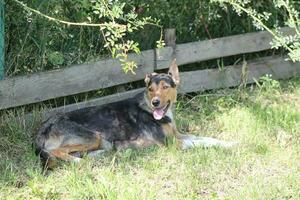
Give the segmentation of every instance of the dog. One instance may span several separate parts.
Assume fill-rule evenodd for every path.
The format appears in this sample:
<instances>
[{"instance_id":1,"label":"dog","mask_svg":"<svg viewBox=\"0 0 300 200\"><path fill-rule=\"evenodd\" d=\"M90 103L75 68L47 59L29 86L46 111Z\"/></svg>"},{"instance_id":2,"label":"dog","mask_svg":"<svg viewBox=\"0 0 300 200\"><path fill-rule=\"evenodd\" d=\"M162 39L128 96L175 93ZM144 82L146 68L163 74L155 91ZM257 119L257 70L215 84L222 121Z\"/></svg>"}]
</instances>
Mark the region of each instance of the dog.
<instances>
[{"instance_id":1,"label":"dog","mask_svg":"<svg viewBox=\"0 0 300 200\"><path fill-rule=\"evenodd\" d=\"M104 105L85 108L62 114L58 114L51 117L42 124L39 130L35 141L36 147L36 151L47 168L51 169L55 166L57 160L80 162L82 155L94 156L110 150L120 150L128 148L144 148L153 145L166 146L166 139L170 137L174 138L179 149L186 149L194 147L207 147L218 146L227 148L235 145L235 142L229 142L207 137L200 137L192 135L182 134L177 130L172 110L177 98L177 88L180 82L179 72L175 58L169 68L168 73L153 73L146 75L145 79L146 89L132 98Z\"/></svg>"}]
</instances>

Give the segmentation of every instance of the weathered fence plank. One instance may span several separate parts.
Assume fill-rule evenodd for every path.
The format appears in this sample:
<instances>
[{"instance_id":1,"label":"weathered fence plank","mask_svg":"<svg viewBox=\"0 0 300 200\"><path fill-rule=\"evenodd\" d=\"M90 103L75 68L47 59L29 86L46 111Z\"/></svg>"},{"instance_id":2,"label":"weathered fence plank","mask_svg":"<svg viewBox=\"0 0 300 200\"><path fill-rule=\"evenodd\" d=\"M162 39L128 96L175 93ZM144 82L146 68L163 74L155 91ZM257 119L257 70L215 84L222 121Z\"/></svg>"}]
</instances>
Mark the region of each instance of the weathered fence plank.
<instances>
[{"instance_id":1,"label":"weathered fence plank","mask_svg":"<svg viewBox=\"0 0 300 200\"><path fill-rule=\"evenodd\" d=\"M256 52L269 49L271 48L270 42L272 41L272 35L266 31L260 31L262 32L248 33L244 34L225 37L197 42L194 42L176 45L176 59L178 65L182 65L192 63L223 57L246 53ZM173 57L173 49L169 47L165 47L160 49L156 51L157 64L156 69L162 69L167 68L171 62ZM282 28L281 30L285 35L294 34L294 30L289 28Z\"/></svg>"},{"instance_id":2,"label":"weathered fence plank","mask_svg":"<svg viewBox=\"0 0 300 200\"><path fill-rule=\"evenodd\" d=\"M174 56L174 48L170 47L166 47L158 50L150 50L144 51L139 55L131 55L130 58L138 63L139 67L136 71L136 75L126 74L122 71L119 61L112 59L106 59L93 63L79 65L59 70L50 71L31 75L6 79L0 81L0 110L3 109L42 101L75 94L118 85L143 79L145 74L152 72L155 69L163 69L169 67L170 62ZM256 33L250 33L211 40L177 45L175 55L178 65L186 64L205 60L238 54L254 52L269 49L272 36L266 32L258 32ZM281 30L286 34L291 34L294 30L287 28ZM195 75L201 72L190 72Z\"/></svg>"},{"instance_id":3,"label":"weathered fence plank","mask_svg":"<svg viewBox=\"0 0 300 200\"><path fill-rule=\"evenodd\" d=\"M242 76L242 65L238 65L234 66L230 66L226 67L223 71L216 69L211 69L187 72L180 73L181 79L181 85L179 89L179 93L184 93L208 90L228 87L239 86L242 82L241 78ZM273 57L267 57L254 62L252 62L247 64L248 72L246 83L254 83L254 78L257 79L266 74L272 74L275 79L286 79L296 75L300 73L300 63L293 63L285 61L283 58ZM56 108L45 115L48 116L58 112L67 112L75 110L80 108L93 106L100 105L125 99L133 96L139 92L143 91L145 88L141 88L122 93L111 95L80 103L73 104L62 107Z\"/></svg>"},{"instance_id":4,"label":"weathered fence plank","mask_svg":"<svg viewBox=\"0 0 300 200\"><path fill-rule=\"evenodd\" d=\"M136 89L124 92L106 96L104 97L98 98L91 100L83 102L77 103L72 104L61 107L56 108L52 109L47 113L43 114L46 116L44 117L50 116L56 113L64 112L68 112L79 109L87 107L96 106L114 102L119 101L132 97L140 92L144 90L144 88L138 88L140 89Z\"/></svg>"},{"instance_id":5,"label":"weathered fence plank","mask_svg":"<svg viewBox=\"0 0 300 200\"><path fill-rule=\"evenodd\" d=\"M57 70L25 76L12 78L0 81L0 110L5 108L14 107L21 105L33 103L55 98L75 94L89 91L101 88L105 88L138 80L144 79L145 74L152 72L154 69L154 50L149 50L141 52L141 55L132 55L129 59L136 61L139 67L136 70L136 75L130 74L131 73L125 74L122 70L119 61L112 59L107 59L92 63L79 65L59 70Z\"/></svg>"},{"instance_id":6,"label":"weathered fence plank","mask_svg":"<svg viewBox=\"0 0 300 200\"><path fill-rule=\"evenodd\" d=\"M181 74L182 78L181 77L182 82L180 90L181 93L185 93L199 91L237 86L241 84L242 80L242 65L237 65L235 66L230 66L226 67L221 71L217 69L211 69L195 71L188 72L184 72ZM262 76L266 74L272 74L273 78L278 79L284 79L292 77L300 73L300 63L294 63L286 61L282 58L267 57L254 62L248 63L247 66L248 70L245 82L249 84L254 82L254 78L257 79Z\"/></svg>"}]
</instances>

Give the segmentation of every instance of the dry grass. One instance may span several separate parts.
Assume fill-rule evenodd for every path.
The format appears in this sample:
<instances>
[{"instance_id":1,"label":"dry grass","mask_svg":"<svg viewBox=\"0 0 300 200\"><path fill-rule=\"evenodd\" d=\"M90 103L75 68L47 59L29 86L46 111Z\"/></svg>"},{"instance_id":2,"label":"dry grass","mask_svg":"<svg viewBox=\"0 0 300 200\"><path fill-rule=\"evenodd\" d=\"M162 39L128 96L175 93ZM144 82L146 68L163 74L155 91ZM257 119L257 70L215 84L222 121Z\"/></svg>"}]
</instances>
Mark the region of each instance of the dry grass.
<instances>
[{"instance_id":1,"label":"dry grass","mask_svg":"<svg viewBox=\"0 0 300 200\"><path fill-rule=\"evenodd\" d=\"M240 141L239 147L231 150L226 150L217 148L207 149L195 149L184 151L177 150L171 145L167 148L160 148L154 147L139 151L129 149L122 152L109 153L97 159L86 159L78 165L64 164L53 172L47 174L43 173L31 146L32 138L40 122L38 117L31 121L24 120L22 112L17 112L17 116L9 113L2 117L2 122L0 126L0 186L0 199L167 199L298 199L300 195L300 164L299 160L300 152L300 76L292 80L280 82L280 86L273 81L267 80L259 87L253 90L249 88L243 89L221 90L209 93L199 94L193 97L181 97L177 105L177 119L180 128L195 134Z\"/></svg>"}]
</instances>

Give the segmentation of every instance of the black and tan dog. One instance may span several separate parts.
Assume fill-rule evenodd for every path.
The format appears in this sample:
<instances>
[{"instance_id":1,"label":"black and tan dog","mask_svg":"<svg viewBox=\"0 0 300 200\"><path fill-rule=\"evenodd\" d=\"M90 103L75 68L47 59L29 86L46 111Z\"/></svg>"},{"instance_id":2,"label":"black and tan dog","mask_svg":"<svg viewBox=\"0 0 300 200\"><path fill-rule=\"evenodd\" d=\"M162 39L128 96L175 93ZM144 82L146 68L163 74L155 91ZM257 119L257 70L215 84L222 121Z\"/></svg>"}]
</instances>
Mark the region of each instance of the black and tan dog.
<instances>
[{"instance_id":1,"label":"black and tan dog","mask_svg":"<svg viewBox=\"0 0 300 200\"><path fill-rule=\"evenodd\" d=\"M36 140L37 152L50 168L54 165L56 159L79 162L81 158L73 155L75 153L80 154L87 153L87 155L96 155L101 152L113 149L136 148L141 148L153 145L165 146L167 137L174 137L177 141L179 148L184 149L199 146L206 147L215 146L230 147L235 143L222 141L212 138L202 137L198 137L191 135L185 135L181 134L177 131L171 108L175 104L177 93L177 87L180 81L178 69L175 59L169 69L169 73L154 73L147 75L145 79L146 87L145 91L132 98L125 100L100 106L85 108L67 113L53 116L43 123L38 133Z\"/></svg>"}]
</instances>

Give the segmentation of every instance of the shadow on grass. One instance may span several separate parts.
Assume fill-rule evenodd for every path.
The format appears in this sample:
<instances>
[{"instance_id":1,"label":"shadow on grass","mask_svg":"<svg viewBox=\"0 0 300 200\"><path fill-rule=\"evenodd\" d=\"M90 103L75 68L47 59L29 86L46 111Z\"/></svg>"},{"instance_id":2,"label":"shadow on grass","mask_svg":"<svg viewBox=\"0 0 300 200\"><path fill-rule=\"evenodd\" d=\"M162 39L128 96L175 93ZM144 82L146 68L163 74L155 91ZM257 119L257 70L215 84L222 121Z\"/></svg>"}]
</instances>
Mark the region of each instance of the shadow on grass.
<instances>
[{"instance_id":1,"label":"shadow on grass","mask_svg":"<svg viewBox=\"0 0 300 200\"><path fill-rule=\"evenodd\" d=\"M49 174L44 171L39 159L35 154L35 151L33 143L35 135L41 123L40 116L29 118L25 117L24 113L9 113L2 116L0 127L0 173L0 185L7 186L13 186L19 188L25 185L28 180L30 179L33 174L38 174L42 175ZM112 164L117 165L123 165L124 163L135 166L137 158L144 158L153 156L157 153L158 147L153 146L142 150L130 149L117 152L113 151L105 153L101 156L92 159L93 165L97 166L98 158L101 164L108 166ZM67 167L71 164L70 163L64 162L59 162L57 169ZM87 160L91 158L86 158L83 160Z\"/></svg>"},{"instance_id":2,"label":"shadow on grass","mask_svg":"<svg viewBox=\"0 0 300 200\"><path fill-rule=\"evenodd\" d=\"M300 120L299 112L295 110L293 106L283 102L275 98L270 100L270 104L266 104L268 99L260 100L254 96L242 98L239 89L218 91L216 94L209 93L205 93L194 97L182 98L178 103L177 121L179 122L179 128L185 124L193 123L199 125L201 129L207 132L212 131L221 131L222 127L217 126L216 117L230 111L234 108L242 107L246 109L254 116L256 121L265 128L266 132L261 135L268 139L275 138L279 128L289 133L295 131ZM42 168L36 156L32 147L32 142L35 134L40 124L40 118L37 117L31 120L26 120L24 116L13 113L2 116L2 120L0 126L0 184L4 186L9 186L17 188L22 187L32 180L40 177L42 181L37 181L37 185L44 180ZM127 168L133 167L137 169L144 168L152 172L164 165L172 167L172 164L179 165L183 168L193 171L193 166L202 166L199 168L207 168L218 163L217 158L221 159L222 165L226 162L231 165L233 161L232 158L237 157L236 166L240 165L238 159L239 154L228 150L221 150L217 149L209 150L198 149L190 151L174 151L174 155L168 153L173 150L171 142L167 155L164 149L160 149L155 147L139 150L130 149L119 152L113 152L107 153L100 157L92 160L91 163L87 158L87 166L109 168L113 165L112 169L119 170L123 173L127 172ZM263 155L267 154L270 148L267 142L263 141L259 143L249 141L250 147L244 151L251 151ZM72 170L73 165L65 163L58 168ZM91 168L87 167L82 169L74 170L74 176L79 172ZM256 94L262 96L266 94ZM208 130L206 126L211 126ZM179 154L185 154L180 157Z\"/></svg>"},{"instance_id":3,"label":"shadow on grass","mask_svg":"<svg viewBox=\"0 0 300 200\"><path fill-rule=\"evenodd\" d=\"M36 132L37 128L40 123L38 119L34 117L30 119L25 117L26 115L21 111L17 111L15 112L8 112L1 116L0 133L0 169L1 173L0 178L0 184L7 185L13 185L17 187L20 187L24 185L24 183L28 177L27 170L30 169L35 169L39 170L39 165L35 156L32 143L33 141L33 136Z\"/></svg>"}]
</instances>

